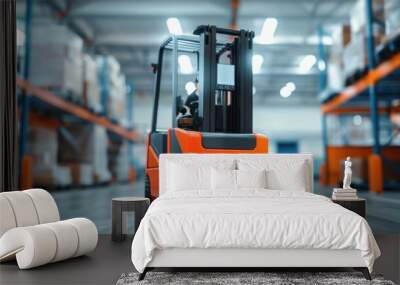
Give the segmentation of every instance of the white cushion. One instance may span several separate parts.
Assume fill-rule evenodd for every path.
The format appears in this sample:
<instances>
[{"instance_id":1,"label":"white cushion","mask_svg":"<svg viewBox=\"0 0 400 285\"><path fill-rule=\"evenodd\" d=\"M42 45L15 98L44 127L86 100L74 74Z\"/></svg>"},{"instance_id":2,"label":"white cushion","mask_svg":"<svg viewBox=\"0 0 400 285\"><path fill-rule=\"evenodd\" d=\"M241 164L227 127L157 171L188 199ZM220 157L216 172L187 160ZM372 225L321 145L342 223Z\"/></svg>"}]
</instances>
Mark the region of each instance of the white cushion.
<instances>
[{"instance_id":1,"label":"white cushion","mask_svg":"<svg viewBox=\"0 0 400 285\"><path fill-rule=\"evenodd\" d=\"M4 192L0 193L0 212L2 218L0 222L0 236L10 229L16 227L27 226L58 221L60 218L57 206L51 195L46 191L42 189L28 189L30 190Z\"/></svg>"},{"instance_id":2,"label":"white cushion","mask_svg":"<svg viewBox=\"0 0 400 285\"><path fill-rule=\"evenodd\" d=\"M228 190L237 190L241 188L256 188L258 189L263 188L267 188L266 170L240 170L218 169L212 168L211 173L212 189L215 190L221 189Z\"/></svg>"},{"instance_id":3,"label":"white cushion","mask_svg":"<svg viewBox=\"0 0 400 285\"><path fill-rule=\"evenodd\" d=\"M229 190L235 190L237 187L236 175L236 171L235 170L227 169L218 169L212 168L211 171L211 184L212 182L211 188L214 190L222 189Z\"/></svg>"},{"instance_id":4,"label":"white cushion","mask_svg":"<svg viewBox=\"0 0 400 285\"><path fill-rule=\"evenodd\" d=\"M1 195L0 196L0 237L7 231L11 229L16 227L16 221L13 210L9 201L5 196Z\"/></svg>"},{"instance_id":5,"label":"white cushion","mask_svg":"<svg viewBox=\"0 0 400 285\"><path fill-rule=\"evenodd\" d=\"M267 170L264 169L260 170L235 170L236 174L237 186L239 188L267 188L267 180L266 171Z\"/></svg>"},{"instance_id":6,"label":"white cushion","mask_svg":"<svg viewBox=\"0 0 400 285\"><path fill-rule=\"evenodd\" d=\"M60 220L59 212L56 204L53 198L50 193L42 189L31 189L23 191L24 194L28 194L34 203L35 209L39 220L39 224L55 222Z\"/></svg>"},{"instance_id":7,"label":"white cushion","mask_svg":"<svg viewBox=\"0 0 400 285\"><path fill-rule=\"evenodd\" d=\"M7 260L16 257L18 265L20 269L26 269L42 265L51 262L55 255L57 250L57 240L52 230L42 225L34 225L36 226L22 227L17 227L6 232L0 239L0 261Z\"/></svg>"},{"instance_id":8,"label":"white cushion","mask_svg":"<svg viewBox=\"0 0 400 285\"><path fill-rule=\"evenodd\" d=\"M46 191L42 189L29 189L31 190L6 192L0 193L0 262L14 259L16 258L20 269L30 268L42 265L50 262L54 262L85 254L93 250L97 244L98 235L96 226L90 220L82 218L72 219L60 222L58 208L52 196Z\"/></svg>"},{"instance_id":9,"label":"white cushion","mask_svg":"<svg viewBox=\"0 0 400 285\"><path fill-rule=\"evenodd\" d=\"M70 223L76 230L79 238L78 247L74 255L74 257L82 255L92 251L96 248L98 240L98 232L96 227L94 223L88 219L82 218L74 218L65 221L66 223Z\"/></svg>"},{"instance_id":10,"label":"white cushion","mask_svg":"<svg viewBox=\"0 0 400 285\"><path fill-rule=\"evenodd\" d=\"M220 169L235 169L235 161L220 161L211 164L204 161L198 162L189 161L171 162L168 167L167 189L170 191L181 191L197 189L198 190L207 190L211 189L211 168Z\"/></svg>"},{"instance_id":11,"label":"white cushion","mask_svg":"<svg viewBox=\"0 0 400 285\"><path fill-rule=\"evenodd\" d=\"M11 258L16 257L18 265L20 269L26 269L36 267L44 264L82 255L92 251L97 245L98 234L95 225L90 220L82 218L77 218L63 221L26 227L20 227L14 228L6 232L0 239L0 261L8 260Z\"/></svg>"},{"instance_id":12,"label":"white cushion","mask_svg":"<svg viewBox=\"0 0 400 285\"><path fill-rule=\"evenodd\" d=\"M32 200L29 195L28 195L22 191L14 191L10 192L4 192L0 194L7 199L10 204L14 214L17 227L37 225L39 222L38 216L34 205Z\"/></svg>"},{"instance_id":13,"label":"white cushion","mask_svg":"<svg viewBox=\"0 0 400 285\"><path fill-rule=\"evenodd\" d=\"M169 191L171 176L170 169L169 165L172 163L183 164L187 167L202 166L214 167L221 163L227 163L232 166L224 169L254 170L269 169L283 169L284 172L286 168L285 164L289 164L288 166L299 163L304 162L305 176L292 184L296 184L296 188L291 190L301 190L305 189L308 192L313 192L313 160L311 154L161 154L159 162L159 184L160 196ZM212 191L211 186L211 175L204 178L209 182L208 191ZM295 175L291 177L293 182L297 179ZM194 189L190 190L197 190L195 185L193 185ZM284 186L286 189L287 185Z\"/></svg>"},{"instance_id":14,"label":"white cushion","mask_svg":"<svg viewBox=\"0 0 400 285\"><path fill-rule=\"evenodd\" d=\"M307 165L303 159L283 159L274 159L266 160L260 159L250 160L238 159L238 166L239 170L253 170L266 169L267 189L278 190L301 191L306 191L308 187Z\"/></svg>"},{"instance_id":15,"label":"white cushion","mask_svg":"<svg viewBox=\"0 0 400 285\"><path fill-rule=\"evenodd\" d=\"M71 227L71 224L66 221L60 221L57 222L45 224L42 226L49 228L55 236L57 243L57 249L55 255L51 261L55 262L69 258L74 256L77 251L78 247L79 239L77 231Z\"/></svg>"}]
</instances>

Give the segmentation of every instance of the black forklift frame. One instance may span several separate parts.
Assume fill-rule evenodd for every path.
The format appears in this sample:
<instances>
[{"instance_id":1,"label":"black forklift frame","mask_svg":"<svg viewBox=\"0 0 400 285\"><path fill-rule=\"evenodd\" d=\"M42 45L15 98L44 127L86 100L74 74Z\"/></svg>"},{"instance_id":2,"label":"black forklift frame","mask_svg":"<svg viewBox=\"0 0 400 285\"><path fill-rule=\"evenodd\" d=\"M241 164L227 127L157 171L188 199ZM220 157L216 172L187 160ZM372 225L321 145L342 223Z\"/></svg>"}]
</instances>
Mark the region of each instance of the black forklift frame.
<instances>
[{"instance_id":1,"label":"black forklift frame","mask_svg":"<svg viewBox=\"0 0 400 285\"><path fill-rule=\"evenodd\" d=\"M254 32L242 30L233 30L202 25L196 28L193 35L186 35L172 36L163 42L159 50L157 66L153 69L156 74L155 83L155 94L151 128L151 132L155 132L157 128L157 121L164 53L165 50L172 50L172 94L173 98L172 115L172 126L177 127L176 116L176 100L178 93L178 52L195 53L197 54L200 89L198 114L201 122L200 131L213 133L217 131L216 124L216 120L215 95L217 91L217 67L220 56L226 51L231 50L231 62L235 67L235 87L234 94L231 98L232 110L228 118L227 110L223 110L224 122L229 121L229 125L224 125L223 130L230 133L252 133L252 88L253 84L252 79L252 53ZM233 38L233 43L217 43L217 34L222 34Z\"/></svg>"}]
</instances>

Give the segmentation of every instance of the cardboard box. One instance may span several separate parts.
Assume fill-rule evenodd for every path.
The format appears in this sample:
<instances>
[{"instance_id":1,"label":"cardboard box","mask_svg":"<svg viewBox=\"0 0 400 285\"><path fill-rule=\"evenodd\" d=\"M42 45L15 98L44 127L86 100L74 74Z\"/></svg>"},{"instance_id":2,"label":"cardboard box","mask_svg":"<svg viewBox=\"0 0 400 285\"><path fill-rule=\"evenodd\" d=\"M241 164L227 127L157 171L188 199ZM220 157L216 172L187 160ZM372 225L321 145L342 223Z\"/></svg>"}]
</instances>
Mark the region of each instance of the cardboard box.
<instances>
[{"instance_id":1,"label":"cardboard box","mask_svg":"<svg viewBox=\"0 0 400 285\"><path fill-rule=\"evenodd\" d=\"M70 124L70 125L60 128L58 132L58 139L59 143L58 158L59 163L66 165L76 164L81 166L84 165L90 165L94 177L90 184L97 183L104 183L111 180L111 175L108 166L108 139L106 130L102 127L93 125ZM78 171L88 177L88 167L84 170L80 170ZM77 178L75 169L75 181L79 181L83 179ZM85 178L84 181L88 181L88 179Z\"/></svg>"},{"instance_id":2,"label":"cardboard box","mask_svg":"<svg viewBox=\"0 0 400 285\"><path fill-rule=\"evenodd\" d=\"M353 7L350 14L350 23L352 35L366 30L366 0L358 0ZM385 0L372 0L373 12L373 18L383 23L385 20L385 11L384 6Z\"/></svg>"},{"instance_id":3,"label":"cardboard box","mask_svg":"<svg viewBox=\"0 0 400 285\"><path fill-rule=\"evenodd\" d=\"M345 77L351 76L355 71L365 69L368 65L368 52L367 39L366 35L363 31L352 35L352 39L348 45L344 48L343 53L343 69ZM379 34L379 36L374 38L375 40L375 47L381 44L383 40L384 36L383 34Z\"/></svg>"},{"instance_id":4,"label":"cardboard box","mask_svg":"<svg viewBox=\"0 0 400 285\"><path fill-rule=\"evenodd\" d=\"M351 38L351 30L350 25L339 25L333 29L332 36L333 46L332 44L332 49L338 52L342 51L344 47L348 45L349 42L350 44Z\"/></svg>"},{"instance_id":5,"label":"cardboard box","mask_svg":"<svg viewBox=\"0 0 400 285\"><path fill-rule=\"evenodd\" d=\"M400 1L398 0L385 0L384 6L385 14L385 31L387 36L389 37L395 34L396 34L400 33Z\"/></svg>"},{"instance_id":6,"label":"cardboard box","mask_svg":"<svg viewBox=\"0 0 400 285\"><path fill-rule=\"evenodd\" d=\"M63 126L58 129L58 142L59 146L58 153L58 161L63 164L72 163L92 163L94 159L93 145L94 145L95 138L93 135L93 125L90 124L72 123L67 125Z\"/></svg>"}]
</instances>

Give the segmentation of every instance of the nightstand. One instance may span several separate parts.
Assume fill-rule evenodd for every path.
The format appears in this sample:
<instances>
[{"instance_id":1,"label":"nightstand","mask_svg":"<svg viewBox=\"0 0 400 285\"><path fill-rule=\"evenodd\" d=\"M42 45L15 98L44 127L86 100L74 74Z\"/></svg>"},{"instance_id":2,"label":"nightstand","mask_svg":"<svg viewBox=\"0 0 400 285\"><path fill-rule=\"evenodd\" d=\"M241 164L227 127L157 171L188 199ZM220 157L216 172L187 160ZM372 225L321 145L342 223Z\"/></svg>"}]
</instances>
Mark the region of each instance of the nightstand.
<instances>
[{"instance_id":1,"label":"nightstand","mask_svg":"<svg viewBox=\"0 0 400 285\"><path fill-rule=\"evenodd\" d=\"M121 197L117 198L112 198L112 241L121 241L125 240L127 231L127 214L130 212L134 212L135 218L135 233L138 228L142 218L143 218L150 204L150 200L148 198L138 197Z\"/></svg>"},{"instance_id":2,"label":"nightstand","mask_svg":"<svg viewBox=\"0 0 400 285\"><path fill-rule=\"evenodd\" d=\"M366 200L361 198L357 198L359 199L351 200L337 200L332 199L333 202L340 205L345 208L352 211L365 218L366 216Z\"/></svg>"}]
</instances>

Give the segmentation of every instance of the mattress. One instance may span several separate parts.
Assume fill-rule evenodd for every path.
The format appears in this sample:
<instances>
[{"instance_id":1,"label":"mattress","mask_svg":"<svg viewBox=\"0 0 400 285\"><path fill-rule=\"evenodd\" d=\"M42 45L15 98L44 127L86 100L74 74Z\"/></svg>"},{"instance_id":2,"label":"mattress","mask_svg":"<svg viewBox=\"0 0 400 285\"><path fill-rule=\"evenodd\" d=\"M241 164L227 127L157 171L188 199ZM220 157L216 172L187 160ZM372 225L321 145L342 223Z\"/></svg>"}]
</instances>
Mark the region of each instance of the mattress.
<instances>
[{"instance_id":1,"label":"mattress","mask_svg":"<svg viewBox=\"0 0 400 285\"><path fill-rule=\"evenodd\" d=\"M194 191L172 192L163 195L154 201L141 222L132 244L132 261L136 269L141 273L152 260L156 250L170 249L174 248L185 249L308 249L359 250L367 267L372 271L374 260L379 257L380 252L369 226L364 218L334 203L326 197L306 192L256 189L227 192L223 191L218 195Z\"/></svg>"}]
</instances>

